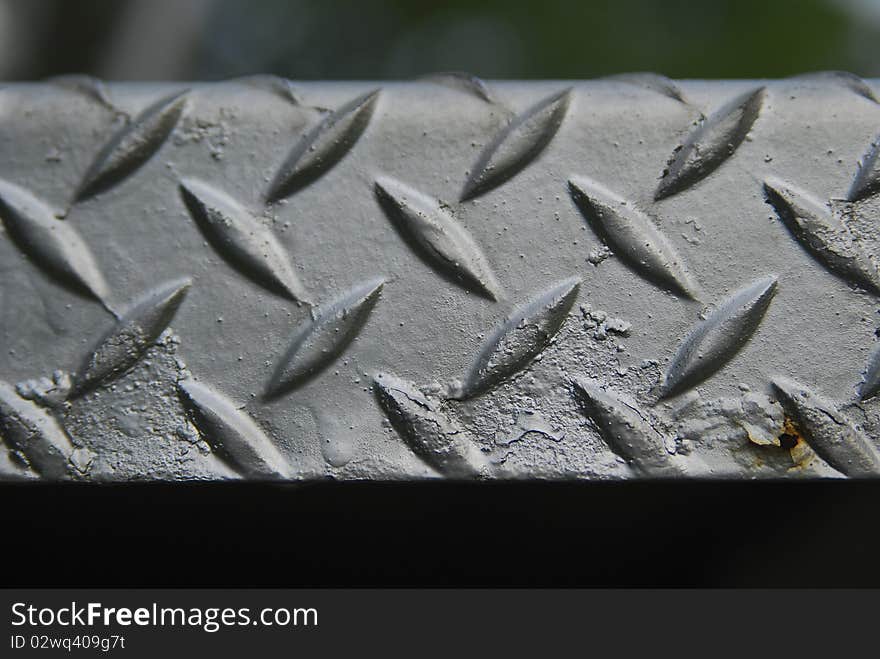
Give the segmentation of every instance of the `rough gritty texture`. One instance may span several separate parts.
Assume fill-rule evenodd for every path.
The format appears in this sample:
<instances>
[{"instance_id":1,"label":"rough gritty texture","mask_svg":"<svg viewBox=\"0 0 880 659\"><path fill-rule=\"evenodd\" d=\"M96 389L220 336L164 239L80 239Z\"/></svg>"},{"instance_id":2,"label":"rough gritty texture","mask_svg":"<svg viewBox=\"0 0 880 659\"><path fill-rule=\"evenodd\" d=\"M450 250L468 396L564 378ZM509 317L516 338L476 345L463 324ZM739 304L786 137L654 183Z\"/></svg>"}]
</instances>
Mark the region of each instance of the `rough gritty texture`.
<instances>
[{"instance_id":1,"label":"rough gritty texture","mask_svg":"<svg viewBox=\"0 0 880 659\"><path fill-rule=\"evenodd\" d=\"M821 429L842 421L871 466L880 441L880 399L865 397L880 360L868 358L877 343L880 304L871 286L880 252L880 195L870 194L873 171L862 172L861 199L846 201L862 159L872 168L880 105L831 77L777 81L685 82L633 79L586 82L490 82L474 90L427 81L415 83L295 83L296 99L244 82L213 84L107 84L108 109L86 93L50 84L8 85L0 92L0 193L0 380L30 405L0 406L0 478L118 480L259 478L265 474L233 456L253 454L234 443L270 441L283 457L290 479L398 479L448 477L615 479L675 475L734 478L843 477L810 447L830 441ZM629 463L608 445L597 423L577 402L571 382L585 377L608 393L607 409L663 437L662 474ZM119 346L127 361L80 395L72 383L101 336L147 317L156 341ZM65 473L39 473L40 424L18 417L35 407L52 415L73 446ZM233 226L218 226L209 240L179 191L188 179L235 209ZM706 361L676 364L709 376L664 398L660 386L680 345L697 326L710 337L712 350L676 358ZM376 195L379 180L430 200L409 209L407 230L420 232L417 250ZM808 390L799 402L833 402L837 421L798 428L798 419L823 418L820 408L790 412L770 383L781 376ZM476 395L459 401L487 341L496 341L507 374ZM178 384L191 378L208 389L201 402L223 401L211 438L184 404ZM568 181L595 181L622 209L585 218ZM767 199L767 186L803 191L820 205L793 230L779 199ZM757 316L739 305L737 292L769 276L777 277L774 297ZM135 308L167 283L188 276L193 283L180 307ZM320 365L279 395L265 396L271 379L286 361ZM397 391L411 391L389 421L373 384L380 373L395 378ZM558 332L548 293L570 279L581 284ZM694 301L668 286L669 249L695 283ZM385 281L378 298L365 303L356 294L360 286ZM444 474L448 460L424 452L455 445L455 468ZM297 186L272 186L283 166L297 174ZM91 172L107 170L100 190L83 196ZM291 337L310 330L303 352L290 355ZM106 291L81 286L82 279L106 281ZM528 114L547 100L555 111ZM276 282L302 285L292 295ZM840 267L844 252L859 268ZM186 89L180 101L156 103ZM492 283L488 295L473 280Z\"/></svg>"}]
</instances>

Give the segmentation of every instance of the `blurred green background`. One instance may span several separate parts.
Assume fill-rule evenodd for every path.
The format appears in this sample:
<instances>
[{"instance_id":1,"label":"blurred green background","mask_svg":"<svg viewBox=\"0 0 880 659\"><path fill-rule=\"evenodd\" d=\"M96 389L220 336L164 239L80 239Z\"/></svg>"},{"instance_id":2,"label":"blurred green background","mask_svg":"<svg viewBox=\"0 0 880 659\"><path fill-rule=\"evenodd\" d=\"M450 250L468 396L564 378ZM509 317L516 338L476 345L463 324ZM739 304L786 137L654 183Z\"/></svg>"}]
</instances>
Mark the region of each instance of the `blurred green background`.
<instances>
[{"instance_id":1,"label":"blurred green background","mask_svg":"<svg viewBox=\"0 0 880 659\"><path fill-rule=\"evenodd\" d=\"M867 77L880 74L880 0L621 0L594 2L587 0L444 0L151 0L0 0L0 77L8 80L37 78L61 73L86 72L110 79L214 79L258 72L275 73L296 79L405 78L432 71L465 70L487 78L586 78L627 71L651 70L675 77L778 77L822 69L842 69Z\"/></svg>"}]
</instances>

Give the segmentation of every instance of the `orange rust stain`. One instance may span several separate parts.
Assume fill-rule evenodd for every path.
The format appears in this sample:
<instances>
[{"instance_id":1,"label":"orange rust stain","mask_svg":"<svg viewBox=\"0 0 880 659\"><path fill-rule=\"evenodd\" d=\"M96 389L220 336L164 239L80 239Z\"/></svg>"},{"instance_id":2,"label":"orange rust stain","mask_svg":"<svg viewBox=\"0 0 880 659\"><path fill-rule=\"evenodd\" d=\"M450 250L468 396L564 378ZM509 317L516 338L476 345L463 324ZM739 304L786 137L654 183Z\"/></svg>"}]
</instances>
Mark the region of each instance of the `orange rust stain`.
<instances>
[{"instance_id":1,"label":"orange rust stain","mask_svg":"<svg viewBox=\"0 0 880 659\"><path fill-rule=\"evenodd\" d=\"M788 451L794 465L791 470L804 469L810 462L814 455L802 434L796 422L786 415L777 435L778 445L781 449ZM765 464L761 453L752 453L753 467L761 467ZM749 442L765 448L769 445L767 440L758 441L747 431Z\"/></svg>"},{"instance_id":2,"label":"orange rust stain","mask_svg":"<svg viewBox=\"0 0 880 659\"><path fill-rule=\"evenodd\" d=\"M780 433L778 437L780 441L780 446L785 449L792 450L800 443L805 441L796 423L790 417L786 416Z\"/></svg>"},{"instance_id":3,"label":"orange rust stain","mask_svg":"<svg viewBox=\"0 0 880 659\"><path fill-rule=\"evenodd\" d=\"M792 419L786 416L783 424L782 431L779 436L781 446L789 450L792 461L795 466L791 469L800 469L805 467L810 464L814 455L811 449L802 435L798 426Z\"/></svg>"}]
</instances>

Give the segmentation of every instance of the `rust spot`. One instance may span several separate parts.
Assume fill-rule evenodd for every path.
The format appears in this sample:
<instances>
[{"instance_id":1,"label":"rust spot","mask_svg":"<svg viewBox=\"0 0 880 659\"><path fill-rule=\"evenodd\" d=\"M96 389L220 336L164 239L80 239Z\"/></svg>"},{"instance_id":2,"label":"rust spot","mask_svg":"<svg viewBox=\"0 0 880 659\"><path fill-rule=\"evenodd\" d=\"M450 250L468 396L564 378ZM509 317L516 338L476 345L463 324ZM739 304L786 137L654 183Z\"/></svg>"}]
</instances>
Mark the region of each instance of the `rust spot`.
<instances>
[{"instance_id":1,"label":"rust spot","mask_svg":"<svg viewBox=\"0 0 880 659\"><path fill-rule=\"evenodd\" d=\"M792 419L786 416L783 425L779 438L781 447L788 449L794 466L792 469L802 469L808 466L812 461L815 455L802 435L798 426Z\"/></svg>"},{"instance_id":2,"label":"rust spot","mask_svg":"<svg viewBox=\"0 0 880 659\"><path fill-rule=\"evenodd\" d=\"M805 442L796 423L790 417L786 416L783 423L782 430L778 437L780 441L780 445L783 449L790 450L794 449L800 442Z\"/></svg>"},{"instance_id":3,"label":"rust spot","mask_svg":"<svg viewBox=\"0 0 880 659\"><path fill-rule=\"evenodd\" d=\"M753 435L750 428L744 425L750 443L763 447L773 446L781 448L789 453L793 464L792 471L806 468L815 456L802 434L795 420L786 415L781 426L776 434L762 432L759 436ZM757 453L752 456L756 468L764 465L764 459Z\"/></svg>"}]
</instances>

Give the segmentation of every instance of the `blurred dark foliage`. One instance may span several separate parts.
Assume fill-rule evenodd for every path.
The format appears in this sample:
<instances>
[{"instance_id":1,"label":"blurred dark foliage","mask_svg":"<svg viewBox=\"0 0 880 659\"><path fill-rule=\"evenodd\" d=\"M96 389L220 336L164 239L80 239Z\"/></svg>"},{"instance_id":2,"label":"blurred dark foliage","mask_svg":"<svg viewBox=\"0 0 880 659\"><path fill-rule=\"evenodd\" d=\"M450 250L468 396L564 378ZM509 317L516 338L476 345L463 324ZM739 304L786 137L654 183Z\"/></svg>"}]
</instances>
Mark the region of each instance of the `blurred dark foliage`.
<instances>
[{"instance_id":1,"label":"blurred dark foliage","mask_svg":"<svg viewBox=\"0 0 880 659\"><path fill-rule=\"evenodd\" d=\"M259 72L275 73L297 79L405 78L438 70L466 70L487 78L587 78L625 71L650 70L681 78L779 77L820 69L848 70L866 77L880 73L877 45L880 41L880 0L542 0L337 0L3 0L0 4L0 72L5 79L32 79L65 72L88 72L111 79L214 79Z\"/></svg>"}]
</instances>

